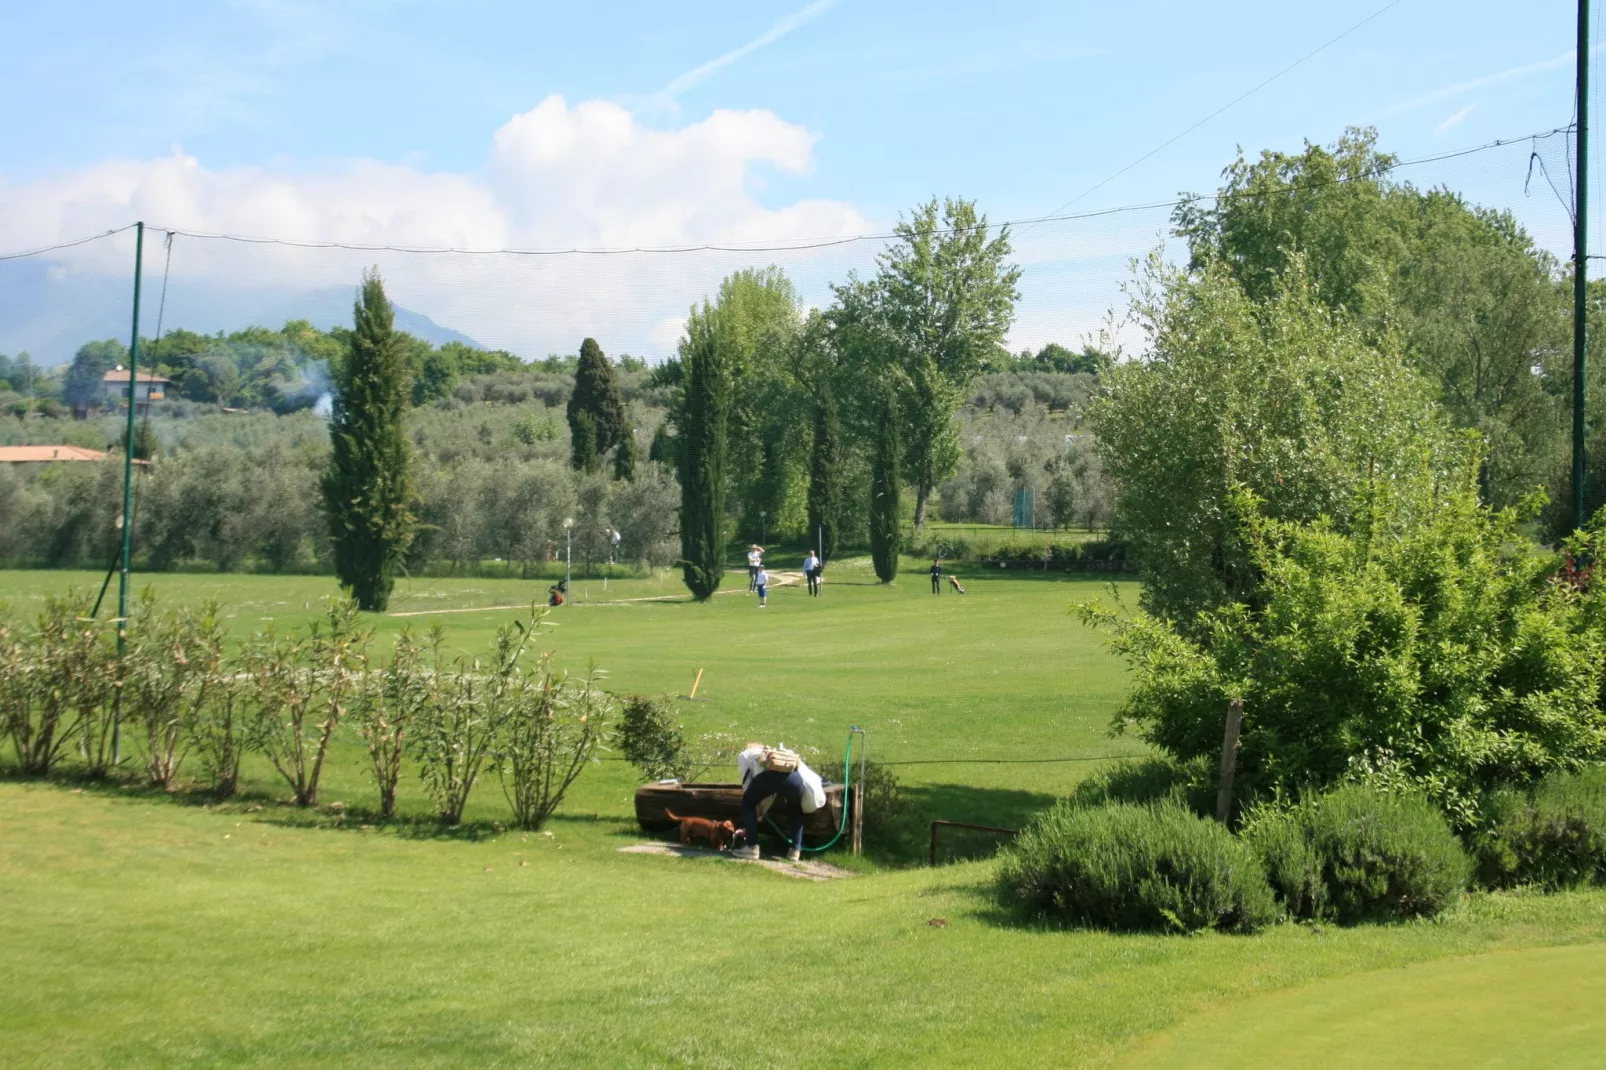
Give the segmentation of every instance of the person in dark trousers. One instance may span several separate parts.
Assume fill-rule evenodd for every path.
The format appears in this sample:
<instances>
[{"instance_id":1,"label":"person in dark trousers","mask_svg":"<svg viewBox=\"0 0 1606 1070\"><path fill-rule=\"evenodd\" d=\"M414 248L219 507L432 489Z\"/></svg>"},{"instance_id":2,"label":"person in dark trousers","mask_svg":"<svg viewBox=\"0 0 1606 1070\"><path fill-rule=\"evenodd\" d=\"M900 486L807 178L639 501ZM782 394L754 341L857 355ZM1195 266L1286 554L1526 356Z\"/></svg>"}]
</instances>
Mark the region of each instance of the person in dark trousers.
<instances>
[{"instance_id":1,"label":"person in dark trousers","mask_svg":"<svg viewBox=\"0 0 1606 1070\"><path fill-rule=\"evenodd\" d=\"M814 597L819 595L821 561L812 549L808 553L803 563L803 567L807 581L809 594Z\"/></svg>"},{"instance_id":2,"label":"person in dark trousers","mask_svg":"<svg viewBox=\"0 0 1606 1070\"><path fill-rule=\"evenodd\" d=\"M932 593L940 596L942 588L942 571L940 562L940 558L934 558L930 570Z\"/></svg>"},{"instance_id":3,"label":"person in dark trousers","mask_svg":"<svg viewBox=\"0 0 1606 1070\"><path fill-rule=\"evenodd\" d=\"M804 834L805 816L802 807L802 799L805 788L802 776L797 770L787 773L765 770L754 774L745 786L741 801L743 825L746 835L743 846L737 849L738 858L758 858L758 808L764 800L773 796L786 800L791 820L788 859L794 861L800 860Z\"/></svg>"},{"instance_id":4,"label":"person in dark trousers","mask_svg":"<svg viewBox=\"0 0 1606 1070\"><path fill-rule=\"evenodd\" d=\"M791 861L801 860L805 821L805 797L812 789L808 778L813 778L814 809L824 802L823 788L817 774L804 765L787 773L765 769L762 764L763 746L750 743L738 757L738 765L744 790L741 799L744 838L741 845L733 850L733 857L754 861L760 857L758 837L759 807L767 798L778 797L787 801L791 824L787 858Z\"/></svg>"}]
</instances>

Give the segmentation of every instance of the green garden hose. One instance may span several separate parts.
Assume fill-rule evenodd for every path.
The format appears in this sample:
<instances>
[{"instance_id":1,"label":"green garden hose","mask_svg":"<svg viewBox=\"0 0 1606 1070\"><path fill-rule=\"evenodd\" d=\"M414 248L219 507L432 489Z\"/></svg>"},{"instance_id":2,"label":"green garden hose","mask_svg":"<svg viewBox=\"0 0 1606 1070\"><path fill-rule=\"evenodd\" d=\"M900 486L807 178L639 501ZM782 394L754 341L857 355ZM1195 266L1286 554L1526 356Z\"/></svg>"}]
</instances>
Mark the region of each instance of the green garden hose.
<instances>
[{"instance_id":1,"label":"green garden hose","mask_svg":"<svg viewBox=\"0 0 1606 1070\"><path fill-rule=\"evenodd\" d=\"M853 732L849 731L844 760L842 817L838 829L829 841L817 847L801 847L803 851L814 853L823 852L836 844L841 838L847 827L851 794L849 790L852 753ZM778 834L787 839L787 834L767 814L765 819Z\"/></svg>"}]
</instances>

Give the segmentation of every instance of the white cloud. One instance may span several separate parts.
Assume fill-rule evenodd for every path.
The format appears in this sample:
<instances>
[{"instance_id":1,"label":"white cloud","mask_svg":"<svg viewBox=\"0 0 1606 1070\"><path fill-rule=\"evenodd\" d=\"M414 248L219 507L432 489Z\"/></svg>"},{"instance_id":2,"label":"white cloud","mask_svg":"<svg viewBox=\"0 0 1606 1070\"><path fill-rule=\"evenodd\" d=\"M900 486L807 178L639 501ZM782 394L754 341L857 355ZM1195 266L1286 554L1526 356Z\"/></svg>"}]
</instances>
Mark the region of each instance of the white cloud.
<instances>
[{"instance_id":1,"label":"white cloud","mask_svg":"<svg viewBox=\"0 0 1606 1070\"><path fill-rule=\"evenodd\" d=\"M1516 66L1494 73L1458 83L1388 106L1379 113L1379 117L1391 116L1439 103L1474 90L1525 78L1563 68L1574 64L1576 51L1569 51L1547 60Z\"/></svg>"},{"instance_id":2,"label":"white cloud","mask_svg":"<svg viewBox=\"0 0 1606 1070\"><path fill-rule=\"evenodd\" d=\"M878 229L849 203L819 199L767 207L752 194L758 168L805 175L813 165L817 135L766 110L722 111L675 129L651 129L618 104L551 97L495 130L485 165L475 173L430 172L410 166L361 159L315 173L257 167L211 168L181 151L153 160L109 162L35 182L10 185L0 176L0 252L40 247L144 220L153 227L319 242L453 249L647 249L846 236ZM596 334L609 349L657 355L667 351L665 328L731 270L770 263L774 254L718 252L613 256L456 256L291 248L181 238L174 245L169 325L180 323L204 290L215 305L231 278L246 296L354 283L364 265L379 264L398 302L488 343L533 356L572 348L584 334ZM786 262L806 276L798 281L810 294L843 273L840 254L828 262L797 253ZM103 251L92 245L55 254L61 263L103 273ZM0 319L26 312L0 304Z\"/></svg>"},{"instance_id":3,"label":"white cloud","mask_svg":"<svg viewBox=\"0 0 1606 1070\"><path fill-rule=\"evenodd\" d=\"M1475 102L1458 110L1436 126L1434 131L1435 135L1441 135L1458 126L1475 110L1479 102Z\"/></svg>"},{"instance_id":4,"label":"white cloud","mask_svg":"<svg viewBox=\"0 0 1606 1070\"><path fill-rule=\"evenodd\" d=\"M837 0L815 0L805 7L783 18L762 34L739 46L672 79L653 99L660 104L669 104L681 93L703 82L719 70L770 44L812 20L836 4Z\"/></svg>"}]
</instances>

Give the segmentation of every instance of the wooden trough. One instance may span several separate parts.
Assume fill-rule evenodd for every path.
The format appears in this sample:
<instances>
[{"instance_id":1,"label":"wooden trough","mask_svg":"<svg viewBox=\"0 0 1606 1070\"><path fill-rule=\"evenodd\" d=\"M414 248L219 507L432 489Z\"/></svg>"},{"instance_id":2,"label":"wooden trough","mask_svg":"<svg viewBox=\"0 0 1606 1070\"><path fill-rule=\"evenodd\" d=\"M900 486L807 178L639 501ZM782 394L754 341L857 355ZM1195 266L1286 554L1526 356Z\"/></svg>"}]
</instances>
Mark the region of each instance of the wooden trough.
<instances>
[{"instance_id":1,"label":"wooden trough","mask_svg":"<svg viewBox=\"0 0 1606 1070\"><path fill-rule=\"evenodd\" d=\"M681 783L677 781L662 781L638 787L635 796L635 812L641 829L657 835L676 827L677 823L667 817L665 811L669 810L682 817L702 817L717 821L729 819L740 829L742 785L733 783ZM826 805L813 813L805 815L805 843L810 846L818 846L830 840L841 826L844 803L843 784L825 782ZM789 806L785 799L775 798L767 817L782 829L790 829ZM769 827L761 821L761 829Z\"/></svg>"}]
</instances>

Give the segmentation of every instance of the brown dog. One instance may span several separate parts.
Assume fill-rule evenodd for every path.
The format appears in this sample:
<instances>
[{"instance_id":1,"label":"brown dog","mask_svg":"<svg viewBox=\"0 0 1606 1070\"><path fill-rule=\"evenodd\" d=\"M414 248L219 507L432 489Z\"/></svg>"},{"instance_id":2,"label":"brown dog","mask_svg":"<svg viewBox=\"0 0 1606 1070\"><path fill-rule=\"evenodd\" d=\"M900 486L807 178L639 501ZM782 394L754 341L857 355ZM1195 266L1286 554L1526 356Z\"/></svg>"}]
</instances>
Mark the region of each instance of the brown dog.
<instances>
[{"instance_id":1,"label":"brown dog","mask_svg":"<svg viewBox=\"0 0 1606 1070\"><path fill-rule=\"evenodd\" d=\"M716 822L710 819L698 817L682 817L674 814L666 809L665 814L671 820L679 822L680 841L683 846L689 846L699 839L707 840L715 849L724 850L729 846L735 834L735 827L730 820Z\"/></svg>"}]
</instances>

